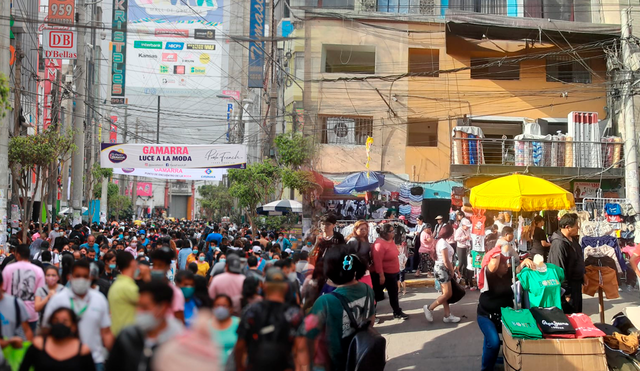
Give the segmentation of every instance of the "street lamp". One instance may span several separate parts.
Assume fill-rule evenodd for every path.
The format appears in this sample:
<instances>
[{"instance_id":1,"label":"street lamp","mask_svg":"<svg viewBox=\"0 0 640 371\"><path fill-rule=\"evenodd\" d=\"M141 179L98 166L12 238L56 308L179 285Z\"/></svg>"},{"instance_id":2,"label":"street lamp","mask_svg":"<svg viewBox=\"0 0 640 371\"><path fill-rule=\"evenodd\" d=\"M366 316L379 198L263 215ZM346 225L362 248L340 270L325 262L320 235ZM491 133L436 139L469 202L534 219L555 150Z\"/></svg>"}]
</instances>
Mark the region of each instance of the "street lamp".
<instances>
[{"instance_id":1,"label":"street lamp","mask_svg":"<svg viewBox=\"0 0 640 371\"><path fill-rule=\"evenodd\" d=\"M240 108L237 122L234 125L233 130L236 126L240 127L238 129L237 141L240 142L237 144L242 144L244 137L244 132L243 111L247 110L249 104L253 104L253 100L249 99L243 99L241 103L235 97L223 94L219 94L215 97L223 99L232 99ZM247 108L243 106L242 102L244 102L247 106ZM228 128L228 135L232 128Z\"/></svg>"}]
</instances>

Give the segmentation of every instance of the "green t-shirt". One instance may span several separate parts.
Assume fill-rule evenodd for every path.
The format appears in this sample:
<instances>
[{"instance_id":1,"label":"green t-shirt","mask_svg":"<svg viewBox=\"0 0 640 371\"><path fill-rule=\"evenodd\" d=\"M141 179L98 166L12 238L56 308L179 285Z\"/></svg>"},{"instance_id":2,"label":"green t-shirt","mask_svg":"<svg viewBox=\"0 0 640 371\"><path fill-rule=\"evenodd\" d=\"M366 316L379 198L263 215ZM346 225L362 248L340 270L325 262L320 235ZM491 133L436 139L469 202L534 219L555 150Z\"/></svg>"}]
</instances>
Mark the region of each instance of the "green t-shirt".
<instances>
[{"instance_id":1,"label":"green t-shirt","mask_svg":"<svg viewBox=\"0 0 640 371\"><path fill-rule=\"evenodd\" d=\"M518 276L524 290L529 291L529 300L532 307L556 307L562 310L561 301L561 284L564 279L564 273L563 269L553 264L547 263L547 270L543 273L525 267Z\"/></svg>"},{"instance_id":2,"label":"green t-shirt","mask_svg":"<svg viewBox=\"0 0 640 371\"><path fill-rule=\"evenodd\" d=\"M516 310L506 307L501 309L502 321L514 338L533 339L542 339L542 334L538 327L536 322L530 311L527 309Z\"/></svg>"},{"instance_id":3,"label":"green t-shirt","mask_svg":"<svg viewBox=\"0 0 640 371\"><path fill-rule=\"evenodd\" d=\"M230 327L224 330L213 329L212 334L213 340L219 345L220 349L220 357L222 366L226 365L228 357L229 357L238 339L237 331L240 321L239 317L231 316L232 322Z\"/></svg>"},{"instance_id":4,"label":"green t-shirt","mask_svg":"<svg viewBox=\"0 0 640 371\"><path fill-rule=\"evenodd\" d=\"M344 310L338 298L330 294L326 294L319 297L314 304L310 312L308 317L317 317L317 324L312 328L307 330L306 336L311 339L315 339L319 335L326 330L325 334L328 354L334 364L343 357L343 353L347 350L342 349L341 340L353 334L354 330L351 328L349 318L347 314ZM336 288L335 292L345 297L354 315L356 321L360 322L364 321L374 315L375 311L373 290L366 284L359 282L356 284ZM365 309L365 303L368 296L367 306ZM305 320L309 324L309 319Z\"/></svg>"}]
</instances>

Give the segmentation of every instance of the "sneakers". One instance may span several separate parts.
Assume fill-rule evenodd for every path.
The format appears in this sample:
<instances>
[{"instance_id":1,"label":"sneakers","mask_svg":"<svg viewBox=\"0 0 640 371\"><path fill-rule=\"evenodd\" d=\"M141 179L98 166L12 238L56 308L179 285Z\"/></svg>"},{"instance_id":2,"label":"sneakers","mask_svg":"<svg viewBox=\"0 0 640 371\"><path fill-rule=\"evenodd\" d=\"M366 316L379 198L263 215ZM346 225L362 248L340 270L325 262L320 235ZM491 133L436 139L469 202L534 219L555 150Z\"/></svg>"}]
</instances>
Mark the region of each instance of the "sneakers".
<instances>
[{"instance_id":1,"label":"sneakers","mask_svg":"<svg viewBox=\"0 0 640 371\"><path fill-rule=\"evenodd\" d=\"M409 318L409 315L401 311L400 312L396 314L395 313L393 317L396 319L400 319L405 320Z\"/></svg>"},{"instance_id":2,"label":"sneakers","mask_svg":"<svg viewBox=\"0 0 640 371\"><path fill-rule=\"evenodd\" d=\"M443 320L444 323L456 323L460 322L461 319L460 318L455 316L452 314L451 313L448 317L444 317Z\"/></svg>"},{"instance_id":3,"label":"sneakers","mask_svg":"<svg viewBox=\"0 0 640 371\"><path fill-rule=\"evenodd\" d=\"M428 305L424 305L423 308L423 312L424 310L425 317L429 322L433 322L433 311L430 310Z\"/></svg>"}]
</instances>

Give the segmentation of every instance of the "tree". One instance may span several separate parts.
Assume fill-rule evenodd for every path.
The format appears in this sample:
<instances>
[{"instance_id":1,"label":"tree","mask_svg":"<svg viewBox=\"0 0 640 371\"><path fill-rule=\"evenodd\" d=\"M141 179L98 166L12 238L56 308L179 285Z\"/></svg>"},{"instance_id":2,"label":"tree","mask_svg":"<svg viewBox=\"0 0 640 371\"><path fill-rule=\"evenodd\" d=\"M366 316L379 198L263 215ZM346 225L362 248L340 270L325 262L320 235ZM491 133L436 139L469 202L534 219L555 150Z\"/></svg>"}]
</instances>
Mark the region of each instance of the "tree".
<instances>
[{"instance_id":1,"label":"tree","mask_svg":"<svg viewBox=\"0 0 640 371\"><path fill-rule=\"evenodd\" d=\"M7 110L8 112L11 108L9 103L10 89L8 81L5 75L0 73L0 118L4 118Z\"/></svg>"},{"instance_id":2,"label":"tree","mask_svg":"<svg viewBox=\"0 0 640 371\"><path fill-rule=\"evenodd\" d=\"M23 226L23 241L26 241L28 226L31 222L31 212L36 194L41 195L41 200L48 200L50 192L56 191L50 188L51 180L55 179L57 185L57 175L58 166L60 162L68 160L67 156L77 149L73 143L73 134L71 130L66 133L59 133L53 124L46 130L40 133L28 136L15 136L10 139L9 146L9 164L12 175L16 182L22 200L21 205ZM35 174L35 185L31 187L31 174ZM40 220L42 207L37 214Z\"/></svg>"},{"instance_id":3,"label":"tree","mask_svg":"<svg viewBox=\"0 0 640 371\"><path fill-rule=\"evenodd\" d=\"M204 211L205 218L211 219L220 217L224 214L228 215L233 205L233 198L229 193L229 189L222 185L203 185L198 188L199 194L202 196L199 200L201 206Z\"/></svg>"},{"instance_id":4,"label":"tree","mask_svg":"<svg viewBox=\"0 0 640 371\"><path fill-rule=\"evenodd\" d=\"M96 195L96 187L100 188L99 196L93 199L100 199L101 193L102 180L105 178L109 179L113 174L113 169L109 168L102 168L98 162L95 162L92 167L90 180L87 189L94 191L90 194ZM89 215L93 215L93 211L92 209L93 203L89 202Z\"/></svg>"},{"instance_id":5,"label":"tree","mask_svg":"<svg viewBox=\"0 0 640 371\"><path fill-rule=\"evenodd\" d=\"M108 198L108 206L110 210L111 216L116 218L116 220L125 219L129 218L132 213L132 207L131 198L128 196L121 195L117 193Z\"/></svg>"},{"instance_id":6,"label":"tree","mask_svg":"<svg viewBox=\"0 0 640 371\"><path fill-rule=\"evenodd\" d=\"M229 190L230 195L238 199L239 206L248 209L247 214L253 232L255 232L254 225L254 220L257 215L256 208L259 203L267 203L269 200L269 196L276 192L276 187L281 178L281 169L271 159L261 163L255 163L248 165L246 169L229 169L228 176L231 183Z\"/></svg>"}]
</instances>

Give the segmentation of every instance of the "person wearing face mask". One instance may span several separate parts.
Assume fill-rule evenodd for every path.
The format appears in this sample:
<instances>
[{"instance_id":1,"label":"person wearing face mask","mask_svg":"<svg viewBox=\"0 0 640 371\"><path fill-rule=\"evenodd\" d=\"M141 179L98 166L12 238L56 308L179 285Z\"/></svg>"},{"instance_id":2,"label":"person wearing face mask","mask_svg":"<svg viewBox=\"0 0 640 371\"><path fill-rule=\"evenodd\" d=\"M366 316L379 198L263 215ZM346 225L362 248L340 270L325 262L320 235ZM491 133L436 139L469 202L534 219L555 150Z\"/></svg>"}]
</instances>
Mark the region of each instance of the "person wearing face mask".
<instances>
[{"instance_id":1,"label":"person wearing face mask","mask_svg":"<svg viewBox=\"0 0 640 371\"><path fill-rule=\"evenodd\" d=\"M115 337L124 327L133 323L135 319L136 307L139 295L139 290L134 280L138 271L138 262L128 253L120 251L114 259L121 273L110 288L108 296L109 305L111 310L112 318L111 330Z\"/></svg>"},{"instance_id":2,"label":"person wearing face mask","mask_svg":"<svg viewBox=\"0 0 640 371\"><path fill-rule=\"evenodd\" d=\"M213 301L213 317L211 323L211 330L212 338L219 347L219 351L220 363L223 368L226 364L238 339L237 330L240 321L238 317L232 315L232 309L233 305L231 299L228 295L220 294Z\"/></svg>"},{"instance_id":3,"label":"person wearing face mask","mask_svg":"<svg viewBox=\"0 0 640 371\"><path fill-rule=\"evenodd\" d=\"M182 292L184 296L185 300L184 318L186 327L189 328L195 320L200 306L196 297L195 296L195 276L190 270L180 270L176 275L175 282Z\"/></svg>"},{"instance_id":4,"label":"person wearing face mask","mask_svg":"<svg viewBox=\"0 0 640 371\"><path fill-rule=\"evenodd\" d=\"M43 320L43 328L49 329L51 325L50 319L53 313L62 308L71 309L79 319L78 329L80 340L90 348L97 371L104 370L105 355L104 348L110 350L113 344L114 338L110 329L111 319L107 300L101 292L91 289L90 264L84 260L77 260L73 264L69 281L70 289L63 290L51 298L45 309Z\"/></svg>"},{"instance_id":5,"label":"person wearing face mask","mask_svg":"<svg viewBox=\"0 0 640 371\"><path fill-rule=\"evenodd\" d=\"M283 250L290 249L292 248L292 245L289 239L285 238L284 233L280 232L278 235L277 243L281 246Z\"/></svg>"},{"instance_id":6,"label":"person wearing face mask","mask_svg":"<svg viewBox=\"0 0 640 371\"><path fill-rule=\"evenodd\" d=\"M137 260L148 260L148 258L146 256L145 247L139 246L137 250Z\"/></svg>"},{"instance_id":7,"label":"person wearing face mask","mask_svg":"<svg viewBox=\"0 0 640 371\"><path fill-rule=\"evenodd\" d=\"M154 250L151 255L152 270L151 271L151 280L159 280L169 284L167 274L171 267L172 261L175 256L174 252L169 248L164 247ZM174 292L172 304L167 314L172 315L177 319L184 323L184 308L185 300L182 291L174 285L170 283L170 287Z\"/></svg>"},{"instance_id":8,"label":"person wearing face mask","mask_svg":"<svg viewBox=\"0 0 640 371\"><path fill-rule=\"evenodd\" d=\"M186 269L187 263L188 258L192 256L193 252L193 248L185 247L181 249L180 250L178 254L178 269L182 270Z\"/></svg>"},{"instance_id":9,"label":"person wearing face mask","mask_svg":"<svg viewBox=\"0 0 640 371\"><path fill-rule=\"evenodd\" d=\"M104 273L101 277L110 283L108 284L113 284L113 283L118 275L117 269L116 258L115 253L110 251L105 254L103 258L105 269Z\"/></svg>"},{"instance_id":10,"label":"person wearing face mask","mask_svg":"<svg viewBox=\"0 0 640 371\"><path fill-rule=\"evenodd\" d=\"M242 274L242 265L239 256L235 254L229 254L225 263L225 272L215 276L212 279L209 288L209 296L213 299L220 294L225 294L232 298L233 302L233 312L239 314L240 312L240 300L242 296L242 289L243 283L246 277Z\"/></svg>"},{"instance_id":11,"label":"person wearing face mask","mask_svg":"<svg viewBox=\"0 0 640 371\"><path fill-rule=\"evenodd\" d=\"M199 251L197 247L193 247L191 250L192 254L190 254L187 258L186 263L187 265L191 263L192 262L196 262L197 264L198 259ZM188 250L188 247L184 247L187 248Z\"/></svg>"},{"instance_id":12,"label":"person wearing face mask","mask_svg":"<svg viewBox=\"0 0 640 371\"><path fill-rule=\"evenodd\" d=\"M26 352L19 370L22 371L83 371L96 369L89 347L81 342L78 336L78 319L74 312L67 308L59 308L50 316L48 334L44 336L37 336L34 340L32 345Z\"/></svg>"},{"instance_id":13,"label":"person wearing face mask","mask_svg":"<svg viewBox=\"0 0 640 371\"><path fill-rule=\"evenodd\" d=\"M210 273L211 279L216 276L225 272L226 262L226 255L219 251L215 259L215 264L214 262L213 268Z\"/></svg>"},{"instance_id":14,"label":"person wearing face mask","mask_svg":"<svg viewBox=\"0 0 640 371\"><path fill-rule=\"evenodd\" d=\"M196 262L198 266L198 270L196 274L205 277L210 268L210 267L209 263L205 261L205 256L204 252L200 252L198 256L198 260Z\"/></svg>"},{"instance_id":15,"label":"person wearing face mask","mask_svg":"<svg viewBox=\"0 0 640 371\"><path fill-rule=\"evenodd\" d=\"M178 336L185 330L181 322L174 318L166 315L171 310L174 291L165 280L152 280L141 285L140 292L134 324L123 329L118 336L106 365L106 371L150 371L152 362L156 352L166 342Z\"/></svg>"},{"instance_id":16,"label":"person wearing face mask","mask_svg":"<svg viewBox=\"0 0 640 371\"><path fill-rule=\"evenodd\" d=\"M285 302L291 305L295 305L299 306L301 304L300 293L300 283L297 278L297 274L290 258L279 260L274 263L274 267L280 268L286 276L288 281L289 289L287 293L285 298Z\"/></svg>"},{"instance_id":17,"label":"person wearing face mask","mask_svg":"<svg viewBox=\"0 0 640 371\"><path fill-rule=\"evenodd\" d=\"M47 304L52 297L57 293L63 290L64 286L59 283L59 278L58 267L50 266L44 270L45 276L45 286L41 287L36 291L35 296L35 310L40 314L41 320L43 315Z\"/></svg>"}]
</instances>

